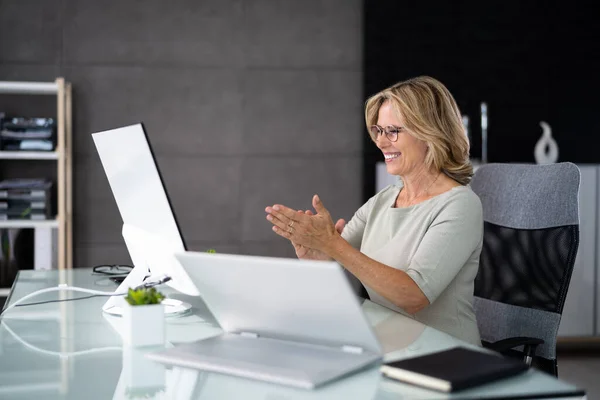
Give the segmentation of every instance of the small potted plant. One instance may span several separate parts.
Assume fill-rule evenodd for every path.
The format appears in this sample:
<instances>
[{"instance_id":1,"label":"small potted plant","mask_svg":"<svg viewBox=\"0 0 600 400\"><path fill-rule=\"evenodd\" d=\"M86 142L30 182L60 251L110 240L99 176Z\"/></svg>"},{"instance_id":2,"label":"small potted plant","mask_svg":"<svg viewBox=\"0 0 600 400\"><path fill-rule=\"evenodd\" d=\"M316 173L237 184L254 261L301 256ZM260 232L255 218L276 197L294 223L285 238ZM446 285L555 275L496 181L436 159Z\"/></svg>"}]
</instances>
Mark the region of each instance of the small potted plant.
<instances>
[{"instance_id":1,"label":"small potted plant","mask_svg":"<svg viewBox=\"0 0 600 400\"><path fill-rule=\"evenodd\" d=\"M137 347L142 346L164 345L165 335L165 326L164 307L161 303L164 298L164 296L154 288L140 288L136 290L130 288L125 298L127 304L123 307L124 329L124 343L128 345Z\"/></svg>"}]
</instances>

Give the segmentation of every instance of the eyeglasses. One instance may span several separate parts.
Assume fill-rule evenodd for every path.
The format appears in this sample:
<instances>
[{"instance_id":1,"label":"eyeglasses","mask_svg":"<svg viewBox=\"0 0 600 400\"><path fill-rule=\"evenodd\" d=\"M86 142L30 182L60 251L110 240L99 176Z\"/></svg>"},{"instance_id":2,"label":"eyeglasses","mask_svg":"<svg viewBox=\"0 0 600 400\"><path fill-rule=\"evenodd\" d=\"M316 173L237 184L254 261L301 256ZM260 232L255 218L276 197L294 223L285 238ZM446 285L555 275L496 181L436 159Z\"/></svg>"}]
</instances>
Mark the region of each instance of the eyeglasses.
<instances>
[{"instance_id":1,"label":"eyeglasses","mask_svg":"<svg viewBox=\"0 0 600 400\"><path fill-rule=\"evenodd\" d=\"M405 129L402 127L398 127L391 125L384 128L378 125L372 125L369 130L370 135L372 140L376 142L380 135L385 133L388 140L395 143L398 139L398 133Z\"/></svg>"},{"instance_id":2,"label":"eyeglasses","mask_svg":"<svg viewBox=\"0 0 600 400\"><path fill-rule=\"evenodd\" d=\"M95 274L115 276L116 275L127 275L134 268L129 265L98 265L93 268L93 273Z\"/></svg>"}]
</instances>

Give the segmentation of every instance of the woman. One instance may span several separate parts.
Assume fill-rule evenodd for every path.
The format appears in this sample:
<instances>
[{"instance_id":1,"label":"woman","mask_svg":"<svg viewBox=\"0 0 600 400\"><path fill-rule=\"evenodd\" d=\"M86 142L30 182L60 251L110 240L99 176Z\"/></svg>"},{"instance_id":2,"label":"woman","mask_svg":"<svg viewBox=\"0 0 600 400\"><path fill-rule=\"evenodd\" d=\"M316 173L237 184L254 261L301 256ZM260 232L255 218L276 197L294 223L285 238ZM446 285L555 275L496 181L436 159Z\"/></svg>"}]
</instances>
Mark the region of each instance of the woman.
<instances>
[{"instance_id":1,"label":"woman","mask_svg":"<svg viewBox=\"0 0 600 400\"><path fill-rule=\"evenodd\" d=\"M444 85L431 77L418 77L397 84L371 97L366 104L366 123L372 139L384 155L388 173L398 175L401 181L398 185L390 185L368 200L355 214L347 225L341 219L335 224L317 195L311 201L317 213L296 211L281 205L267 207L267 219L272 222L274 231L292 242L300 259L334 259L362 282L372 301L413 317L417 320L475 345L481 345L473 305L474 280L477 273L483 238L483 220L480 199L467 186L474 172L469 160L469 145L455 100Z\"/></svg>"}]
</instances>

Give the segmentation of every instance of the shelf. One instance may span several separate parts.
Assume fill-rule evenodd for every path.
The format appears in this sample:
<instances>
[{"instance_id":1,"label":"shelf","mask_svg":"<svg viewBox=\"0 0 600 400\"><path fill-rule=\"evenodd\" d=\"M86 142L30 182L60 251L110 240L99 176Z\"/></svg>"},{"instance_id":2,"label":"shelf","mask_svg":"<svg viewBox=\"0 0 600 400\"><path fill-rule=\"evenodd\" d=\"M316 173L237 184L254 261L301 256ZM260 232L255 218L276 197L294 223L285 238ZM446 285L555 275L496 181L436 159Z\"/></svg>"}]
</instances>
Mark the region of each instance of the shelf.
<instances>
[{"instance_id":1,"label":"shelf","mask_svg":"<svg viewBox=\"0 0 600 400\"><path fill-rule=\"evenodd\" d=\"M38 94L43 95L58 94L58 84L55 82L18 82L0 81L0 94Z\"/></svg>"},{"instance_id":2,"label":"shelf","mask_svg":"<svg viewBox=\"0 0 600 400\"><path fill-rule=\"evenodd\" d=\"M0 80L0 97L7 95L49 95L48 98L54 97L56 102L56 148L52 151L38 151L34 148L29 151L0 151L0 164L5 165L11 160L20 160L18 169L25 169L29 163L36 167L40 167L29 161L44 160L50 161L51 168L56 168L55 190L56 194L56 216L51 220L0 220L0 229L34 229L34 269L45 269L56 267L60 270L72 268L72 252L73 246L72 239L72 219L73 213L72 194L72 86L60 76L51 81L28 82L24 81L8 81Z\"/></svg>"},{"instance_id":3,"label":"shelf","mask_svg":"<svg viewBox=\"0 0 600 400\"><path fill-rule=\"evenodd\" d=\"M59 156L58 152L54 151L50 152L51 151L0 151L0 159L11 159L34 160L56 160Z\"/></svg>"},{"instance_id":4,"label":"shelf","mask_svg":"<svg viewBox=\"0 0 600 400\"><path fill-rule=\"evenodd\" d=\"M0 229L5 228L57 228L59 225L57 220L0 220Z\"/></svg>"}]
</instances>

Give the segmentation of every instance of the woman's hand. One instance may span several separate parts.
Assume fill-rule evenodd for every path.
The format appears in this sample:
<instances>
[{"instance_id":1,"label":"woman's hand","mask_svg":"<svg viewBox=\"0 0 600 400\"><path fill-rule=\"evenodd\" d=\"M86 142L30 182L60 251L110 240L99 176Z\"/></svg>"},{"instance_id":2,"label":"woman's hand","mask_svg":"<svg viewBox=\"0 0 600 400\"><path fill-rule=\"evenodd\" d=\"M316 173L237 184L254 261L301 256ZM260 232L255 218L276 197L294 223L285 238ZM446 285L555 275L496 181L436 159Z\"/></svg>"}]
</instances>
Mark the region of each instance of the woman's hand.
<instances>
[{"instance_id":1,"label":"woman's hand","mask_svg":"<svg viewBox=\"0 0 600 400\"><path fill-rule=\"evenodd\" d=\"M296 243L292 241L291 242L295 250L296 254L299 259L316 260L330 260L333 259L326 254L318 250L311 249L305 246ZM345 220L339 219L335 225L336 231L341 234L345 226ZM307 210L303 214L310 215L314 215L313 211ZM302 211L298 209L297 213L302 213Z\"/></svg>"},{"instance_id":2,"label":"woman's hand","mask_svg":"<svg viewBox=\"0 0 600 400\"><path fill-rule=\"evenodd\" d=\"M299 258L314 257L329 259L326 253L327 247L332 239L339 235L345 224L344 220L339 220L334 224L328 211L324 206L316 194L312 199L313 206L317 212L316 215L311 212L296 211L282 205L276 205L265 208L268 214L266 218L274 225L273 230L279 235L291 241L295 248ZM319 253L315 253L311 251L319 251Z\"/></svg>"}]
</instances>

